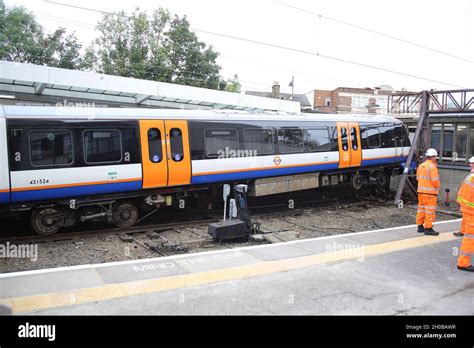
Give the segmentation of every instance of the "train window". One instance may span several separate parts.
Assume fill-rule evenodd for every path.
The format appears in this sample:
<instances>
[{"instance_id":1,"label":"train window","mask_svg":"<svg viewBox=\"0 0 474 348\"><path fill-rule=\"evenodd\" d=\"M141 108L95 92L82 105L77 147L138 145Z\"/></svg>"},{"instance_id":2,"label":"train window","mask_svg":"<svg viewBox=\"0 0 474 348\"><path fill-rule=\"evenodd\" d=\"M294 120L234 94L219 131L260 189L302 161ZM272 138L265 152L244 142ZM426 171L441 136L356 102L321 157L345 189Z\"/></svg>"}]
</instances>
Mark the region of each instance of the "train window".
<instances>
[{"instance_id":1,"label":"train window","mask_svg":"<svg viewBox=\"0 0 474 348\"><path fill-rule=\"evenodd\" d=\"M348 141L347 130L344 126L342 129L341 127L341 139L342 149L343 151L347 151L348 149Z\"/></svg>"},{"instance_id":2,"label":"train window","mask_svg":"<svg viewBox=\"0 0 474 348\"><path fill-rule=\"evenodd\" d=\"M272 129L245 129L244 132L244 137L245 149L256 155L269 154L274 154L273 133Z\"/></svg>"},{"instance_id":3,"label":"train window","mask_svg":"<svg viewBox=\"0 0 474 348\"><path fill-rule=\"evenodd\" d=\"M171 157L173 161L178 162L182 161L184 158L184 151L182 135L182 131L178 128L172 128L170 131L170 141Z\"/></svg>"},{"instance_id":4,"label":"train window","mask_svg":"<svg viewBox=\"0 0 474 348\"><path fill-rule=\"evenodd\" d=\"M85 131L84 134L85 158L86 163L107 163L120 162L122 158L122 148L120 131L116 130L92 130L90 131Z\"/></svg>"},{"instance_id":5,"label":"train window","mask_svg":"<svg viewBox=\"0 0 474 348\"><path fill-rule=\"evenodd\" d=\"M229 156L231 150L235 152L238 150L238 144L237 131L234 129L209 129L205 131L205 141L206 153L208 157Z\"/></svg>"},{"instance_id":6,"label":"train window","mask_svg":"<svg viewBox=\"0 0 474 348\"><path fill-rule=\"evenodd\" d=\"M278 137L279 151L282 153L288 153L303 152L304 150L303 131L300 129L286 129L278 129Z\"/></svg>"},{"instance_id":7,"label":"train window","mask_svg":"<svg viewBox=\"0 0 474 348\"><path fill-rule=\"evenodd\" d=\"M393 125L389 125L385 124L383 126L379 127L380 136L381 136L382 147L385 148L394 147L395 145L395 139L394 129Z\"/></svg>"},{"instance_id":8,"label":"train window","mask_svg":"<svg viewBox=\"0 0 474 348\"><path fill-rule=\"evenodd\" d=\"M323 128L319 129L307 129L307 142L309 150L314 152L319 151L329 151L331 144L331 139L329 135L329 131L328 128Z\"/></svg>"},{"instance_id":9,"label":"train window","mask_svg":"<svg viewBox=\"0 0 474 348\"><path fill-rule=\"evenodd\" d=\"M381 147L381 142L380 133L378 129L376 128L369 128L366 130L367 134L367 139L368 147L371 148L377 148Z\"/></svg>"},{"instance_id":10,"label":"train window","mask_svg":"<svg viewBox=\"0 0 474 348\"><path fill-rule=\"evenodd\" d=\"M161 162L163 157L162 152L162 139L160 130L156 128L152 128L148 130L148 142L149 158L151 162L155 163L159 163Z\"/></svg>"},{"instance_id":11,"label":"train window","mask_svg":"<svg viewBox=\"0 0 474 348\"><path fill-rule=\"evenodd\" d=\"M72 133L67 131L44 130L46 131L33 131L29 133L30 148L31 164L34 166L53 166L68 165L73 162L73 156Z\"/></svg>"},{"instance_id":12,"label":"train window","mask_svg":"<svg viewBox=\"0 0 474 348\"><path fill-rule=\"evenodd\" d=\"M350 129L351 135L352 149L354 150L358 150L359 146L358 138L357 135L357 131L355 127L351 127Z\"/></svg>"}]
</instances>

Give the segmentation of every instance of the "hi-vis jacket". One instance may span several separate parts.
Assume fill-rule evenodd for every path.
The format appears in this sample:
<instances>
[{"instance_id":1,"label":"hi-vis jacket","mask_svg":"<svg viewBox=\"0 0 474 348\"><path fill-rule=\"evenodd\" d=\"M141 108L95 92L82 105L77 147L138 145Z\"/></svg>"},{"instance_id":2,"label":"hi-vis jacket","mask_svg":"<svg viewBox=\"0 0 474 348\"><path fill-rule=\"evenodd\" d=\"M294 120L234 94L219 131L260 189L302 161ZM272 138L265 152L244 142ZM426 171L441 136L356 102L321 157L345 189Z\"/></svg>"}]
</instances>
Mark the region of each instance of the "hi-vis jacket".
<instances>
[{"instance_id":1,"label":"hi-vis jacket","mask_svg":"<svg viewBox=\"0 0 474 348\"><path fill-rule=\"evenodd\" d=\"M471 174L466 177L458 193L457 201L461 206L461 211L465 213L472 214L474 215L474 174L472 171Z\"/></svg>"},{"instance_id":2,"label":"hi-vis jacket","mask_svg":"<svg viewBox=\"0 0 474 348\"><path fill-rule=\"evenodd\" d=\"M440 183L438 170L436 164L429 160L427 160L419 166L417 170L418 189L418 193L437 195L440 187Z\"/></svg>"}]
</instances>

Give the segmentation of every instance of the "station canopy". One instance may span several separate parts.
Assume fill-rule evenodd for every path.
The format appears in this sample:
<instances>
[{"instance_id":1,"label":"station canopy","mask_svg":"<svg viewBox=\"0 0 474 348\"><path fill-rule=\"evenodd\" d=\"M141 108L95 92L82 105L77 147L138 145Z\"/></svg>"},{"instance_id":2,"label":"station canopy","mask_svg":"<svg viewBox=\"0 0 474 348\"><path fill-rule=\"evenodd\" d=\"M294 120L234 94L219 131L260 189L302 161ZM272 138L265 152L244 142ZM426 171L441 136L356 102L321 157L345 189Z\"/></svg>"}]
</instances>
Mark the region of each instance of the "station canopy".
<instances>
[{"instance_id":1,"label":"station canopy","mask_svg":"<svg viewBox=\"0 0 474 348\"><path fill-rule=\"evenodd\" d=\"M300 113L300 103L296 102L214 90L160 82L108 75L89 72L55 68L22 63L0 61L0 104L27 105L48 105L78 103L82 102L93 103L97 106L110 107L137 107L179 109L226 109L241 110L251 112L277 111L291 113Z\"/></svg>"}]
</instances>

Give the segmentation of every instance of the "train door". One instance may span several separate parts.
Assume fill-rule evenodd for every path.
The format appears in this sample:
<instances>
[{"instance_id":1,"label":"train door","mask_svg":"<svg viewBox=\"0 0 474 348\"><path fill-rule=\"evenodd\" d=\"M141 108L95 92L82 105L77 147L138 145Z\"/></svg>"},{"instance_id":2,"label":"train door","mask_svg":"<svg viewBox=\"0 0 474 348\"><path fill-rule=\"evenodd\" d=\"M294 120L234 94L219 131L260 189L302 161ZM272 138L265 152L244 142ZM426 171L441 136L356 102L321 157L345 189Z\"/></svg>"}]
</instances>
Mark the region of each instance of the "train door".
<instances>
[{"instance_id":1,"label":"train door","mask_svg":"<svg viewBox=\"0 0 474 348\"><path fill-rule=\"evenodd\" d=\"M168 185L171 186L191 184L191 164L189 140L188 126L187 121L181 120L166 120L165 123L167 149L168 171Z\"/></svg>"},{"instance_id":2,"label":"train door","mask_svg":"<svg viewBox=\"0 0 474 348\"><path fill-rule=\"evenodd\" d=\"M189 184L191 179L191 166L187 121L140 120L140 130L142 150L143 188L151 188Z\"/></svg>"},{"instance_id":3,"label":"train door","mask_svg":"<svg viewBox=\"0 0 474 348\"><path fill-rule=\"evenodd\" d=\"M142 156L142 160L143 180L142 185L143 189L167 186L168 182L168 174L166 136L164 121L160 120L139 120L140 128L140 133Z\"/></svg>"},{"instance_id":4,"label":"train door","mask_svg":"<svg viewBox=\"0 0 474 348\"><path fill-rule=\"evenodd\" d=\"M9 203L10 201L10 186L9 169L8 162L9 164L8 157L9 159L7 148L8 150L7 143L7 134L6 119L0 119L0 156L4 159L0 165L0 204Z\"/></svg>"},{"instance_id":5,"label":"train door","mask_svg":"<svg viewBox=\"0 0 474 348\"><path fill-rule=\"evenodd\" d=\"M348 124L344 122L337 122L338 146L339 144L339 168L345 168L351 166L351 156L349 143L348 128Z\"/></svg>"},{"instance_id":6,"label":"train door","mask_svg":"<svg viewBox=\"0 0 474 348\"><path fill-rule=\"evenodd\" d=\"M350 167L360 166L362 158L361 139L360 129L358 123L348 123L348 127L350 148L351 155L350 162Z\"/></svg>"}]
</instances>

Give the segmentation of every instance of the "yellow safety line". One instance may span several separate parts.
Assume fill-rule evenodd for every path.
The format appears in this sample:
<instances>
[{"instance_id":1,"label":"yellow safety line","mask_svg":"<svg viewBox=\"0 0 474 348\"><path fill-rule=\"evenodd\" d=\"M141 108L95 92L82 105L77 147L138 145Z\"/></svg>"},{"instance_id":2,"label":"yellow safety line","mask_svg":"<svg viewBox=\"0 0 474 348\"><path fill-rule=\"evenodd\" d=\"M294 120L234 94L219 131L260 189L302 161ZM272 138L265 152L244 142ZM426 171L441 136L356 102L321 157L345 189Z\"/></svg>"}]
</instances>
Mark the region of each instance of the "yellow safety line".
<instances>
[{"instance_id":1,"label":"yellow safety line","mask_svg":"<svg viewBox=\"0 0 474 348\"><path fill-rule=\"evenodd\" d=\"M4 299L0 299L0 303L8 304L15 313L21 313L102 301L131 296L201 285L231 280L240 279L293 270L320 264L353 259L387 253L450 241L457 238L450 233L443 233L436 237L425 236L360 247L355 253L348 249L339 251L273 261L262 262L255 264L181 275L106 285L95 287ZM335 243L339 246L338 241L328 240L328 247Z\"/></svg>"}]
</instances>

